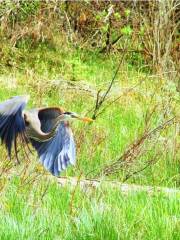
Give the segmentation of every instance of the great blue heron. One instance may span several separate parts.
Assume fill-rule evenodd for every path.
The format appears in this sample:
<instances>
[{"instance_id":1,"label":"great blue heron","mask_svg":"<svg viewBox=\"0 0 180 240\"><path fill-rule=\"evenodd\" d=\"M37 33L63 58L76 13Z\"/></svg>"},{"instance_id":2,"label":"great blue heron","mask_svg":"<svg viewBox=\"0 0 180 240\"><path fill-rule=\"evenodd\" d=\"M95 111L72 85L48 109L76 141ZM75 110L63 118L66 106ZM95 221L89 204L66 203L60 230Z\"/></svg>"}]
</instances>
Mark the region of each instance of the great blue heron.
<instances>
[{"instance_id":1,"label":"great blue heron","mask_svg":"<svg viewBox=\"0 0 180 240\"><path fill-rule=\"evenodd\" d=\"M66 169L69 164L75 165L75 145L71 129L70 129L68 120L74 119L78 119L89 122L94 120L89 118L85 118L81 117L75 113L71 112L64 112L62 108L50 107L46 108L34 109L26 111L24 109L29 99L29 96L16 96L12 98L5 101L0 104L0 133L1 143L5 144L8 152L9 157L11 157L11 151L14 146L15 153L17 156L17 141L18 135L22 142L26 144L30 142L37 152L41 162L47 170L51 172L53 175L58 176L62 170Z\"/></svg>"}]
</instances>

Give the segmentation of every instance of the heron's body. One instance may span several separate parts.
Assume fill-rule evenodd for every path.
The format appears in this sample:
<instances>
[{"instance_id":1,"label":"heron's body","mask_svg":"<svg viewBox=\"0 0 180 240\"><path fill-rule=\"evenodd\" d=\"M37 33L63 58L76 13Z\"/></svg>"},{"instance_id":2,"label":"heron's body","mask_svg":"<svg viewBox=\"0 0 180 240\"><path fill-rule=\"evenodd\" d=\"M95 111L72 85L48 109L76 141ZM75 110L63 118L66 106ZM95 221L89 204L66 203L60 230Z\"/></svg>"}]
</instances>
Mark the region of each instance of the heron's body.
<instances>
[{"instance_id":1,"label":"heron's body","mask_svg":"<svg viewBox=\"0 0 180 240\"><path fill-rule=\"evenodd\" d=\"M75 145L72 132L69 126L68 120L75 118L87 121L91 121L91 119L79 117L77 114L69 112L65 112L60 108L53 107L25 110L24 109L28 101L28 96L18 96L10 99L0 104L0 135L1 141L6 145L10 158L11 156L11 152L14 142L14 148L17 155L17 139L19 136L23 144L30 142L37 152L39 156L41 162L47 170L48 170L54 175L58 176L62 170L63 170L70 164L75 164Z\"/></svg>"},{"instance_id":2,"label":"heron's body","mask_svg":"<svg viewBox=\"0 0 180 240\"><path fill-rule=\"evenodd\" d=\"M59 123L58 118L59 115L63 113L64 112L57 108L56 109L56 110L53 108L47 108L43 109L32 109L28 111L24 111L22 115L25 121L26 131L27 136L32 139L39 141L47 141L51 139L55 134ZM46 129L42 130L41 122L39 118L39 113L42 111L55 111L57 112L57 116L53 116L54 124L48 131ZM49 121L49 118L48 119Z\"/></svg>"}]
</instances>

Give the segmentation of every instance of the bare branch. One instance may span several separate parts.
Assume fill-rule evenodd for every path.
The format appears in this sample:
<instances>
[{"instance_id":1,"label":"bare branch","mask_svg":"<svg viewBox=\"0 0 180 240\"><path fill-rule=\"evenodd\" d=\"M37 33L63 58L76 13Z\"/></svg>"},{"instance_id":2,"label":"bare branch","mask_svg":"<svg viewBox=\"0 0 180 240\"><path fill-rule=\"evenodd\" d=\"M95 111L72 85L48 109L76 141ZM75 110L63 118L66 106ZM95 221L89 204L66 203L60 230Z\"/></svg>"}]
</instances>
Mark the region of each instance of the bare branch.
<instances>
[{"instance_id":1,"label":"bare branch","mask_svg":"<svg viewBox=\"0 0 180 240\"><path fill-rule=\"evenodd\" d=\"M96 103L94 111L92 118L95 119L96 119L98 112L106 100L107 97L111 90L116 78L120 68L124 59L126 53L126 49L124 49L124 51L119 62L118 67L117 67L115 72L109 85L107 89L101 98L99 98L99 93L97 96Z\"/></svg>"},{"instance_id":2,"label":"bare branch","mask_svg":"<svg viewBox=\"0 0 180 240\"><path fill-rule=\"evenodd\" d=\"M157 162L157 158L159 155L160 154L156 154L155 158L153 160L149 161L148 162L146 165L139 169L131 173L128 173L122 181L122 182L126 182L129 178L133 177L133 176L142 172L146 169L151 166Z\"/></svg>"},{"instance_id":3,"label":"bare branch","mask_svg":"<svg viewBox=\"0 0 180 240\"><path fill-rule=\"evenodd\" d=\"M145 129L145 131L143 135L140 138L130 145L130 147L123 153L124 154L112 163L106 166L100 173L100 175L110 175L115 173L119 171L123 164L128 162L129 161L133 158L134 160L140 153L140 149L143 144L147 139L152 137L153 135L159 131L160 131L169 125L173 124L175 119L175 117L174 117L159 125L155 128L147 132L147 129Z\"/></svg>"},{"instance_id":4,"label":"bare branch","mask_svg":"<svg viewBox=\"0 0 180 240\"><path fill-rule=\"evenodd\" d=\"M180 194L180 191L177 189L161 187L147 186L143 186L132 184L127 184L115 181L109 181L93 179L81 179L73 177L61 177L57 180L61 187L64 187L69 185L73 187L79 186L81 190L86 191L88 190L86 189L97 189L101 187L102 188L115 189L119 189L122 193L126 194L131 193L140 192L144 191L148 193L152 194L156 193L161 192L168 195L173 194Z\"/></svg>"}]
</instances>

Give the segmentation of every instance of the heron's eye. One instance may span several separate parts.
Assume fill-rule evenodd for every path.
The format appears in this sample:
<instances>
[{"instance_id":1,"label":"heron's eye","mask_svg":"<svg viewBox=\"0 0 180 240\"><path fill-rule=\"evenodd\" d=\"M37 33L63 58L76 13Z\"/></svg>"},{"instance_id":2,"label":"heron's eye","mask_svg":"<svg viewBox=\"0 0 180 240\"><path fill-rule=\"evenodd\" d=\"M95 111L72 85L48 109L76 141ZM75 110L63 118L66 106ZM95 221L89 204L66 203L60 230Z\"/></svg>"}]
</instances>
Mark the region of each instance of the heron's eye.
<instances>
[{"instance_id":1,"label":"heron's eye","mask_svg":"<svg viewBox=\"0 0 180 240\"><path fill-rule=\"evenodd\" d=\"M24 114L24 118L25 126L29 126L29 120L28 122L26 114Z\"/></svg>"},{"instance_id":2,"label":"heron's eye","mask_svg":"<svg viewBox=\"0 0 180 240\"><path fill-rule=\"evenodd\" d=\"M25 121L25 126L28 127L29 125L29 123L26 119Z\"/></svg>"}]
</instances>

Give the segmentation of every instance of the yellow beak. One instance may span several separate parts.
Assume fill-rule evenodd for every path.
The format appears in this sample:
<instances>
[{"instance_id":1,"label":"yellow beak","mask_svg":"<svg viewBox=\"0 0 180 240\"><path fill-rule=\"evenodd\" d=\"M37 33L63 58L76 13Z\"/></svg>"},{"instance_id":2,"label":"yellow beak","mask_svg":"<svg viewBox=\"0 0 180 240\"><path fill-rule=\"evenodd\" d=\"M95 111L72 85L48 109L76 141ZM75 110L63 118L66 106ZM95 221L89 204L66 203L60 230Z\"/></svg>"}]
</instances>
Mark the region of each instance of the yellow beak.
<instances>
[{"instance_id":1,"label":"yellow beak","mask_svg":"<svg viewBox=\"0 0 180 240\"><path fill-rule=\"evenodd\" d=\"M85 122L93 122L94 120L90 118L86 117L79 117L79 119Z\"/></svg>"}]
</instances>

